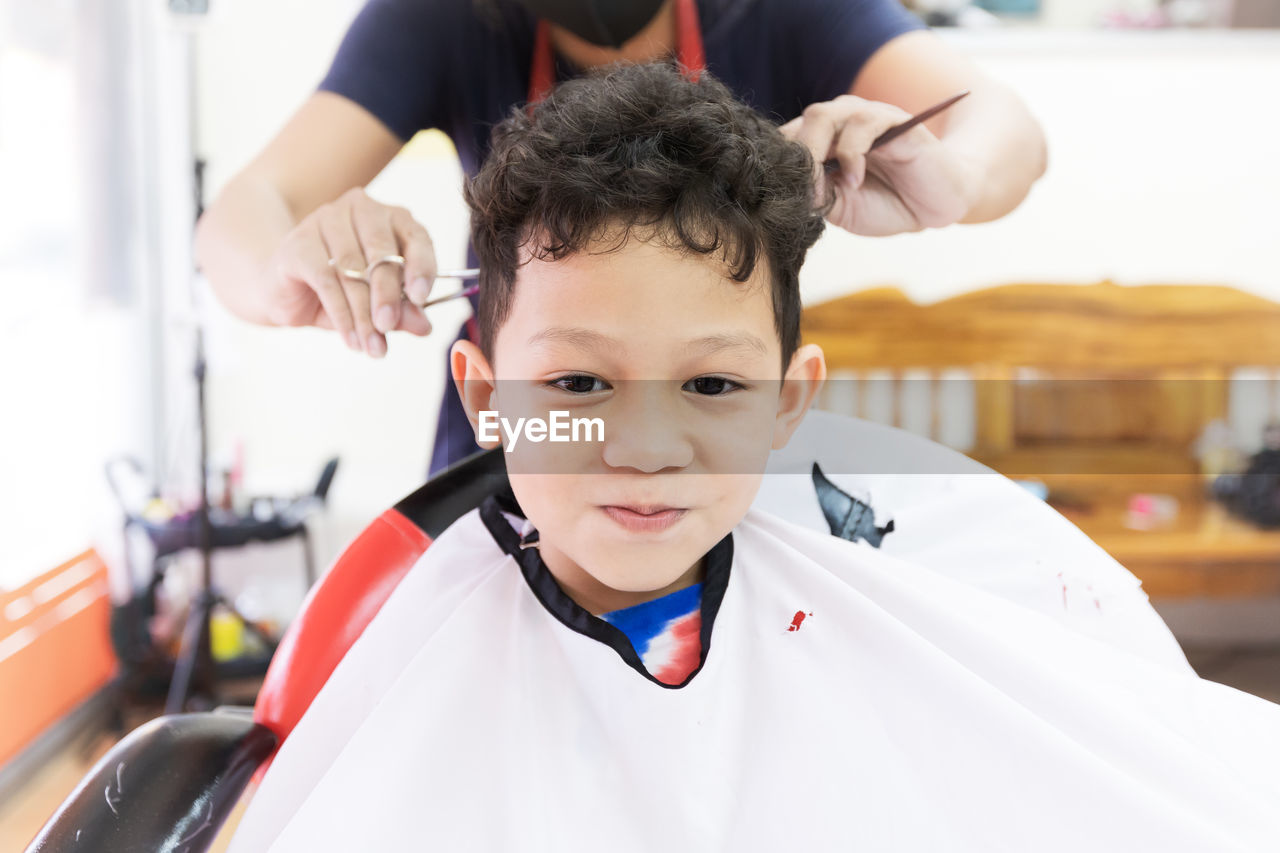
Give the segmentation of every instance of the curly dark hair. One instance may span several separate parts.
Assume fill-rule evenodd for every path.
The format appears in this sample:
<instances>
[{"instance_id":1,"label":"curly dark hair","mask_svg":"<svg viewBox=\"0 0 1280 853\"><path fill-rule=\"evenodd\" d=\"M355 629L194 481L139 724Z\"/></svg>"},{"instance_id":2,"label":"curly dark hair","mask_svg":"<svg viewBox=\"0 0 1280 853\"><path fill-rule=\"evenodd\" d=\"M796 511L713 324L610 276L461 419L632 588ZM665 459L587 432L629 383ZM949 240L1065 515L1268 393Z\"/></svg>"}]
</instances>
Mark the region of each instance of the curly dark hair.
<instances>
[{"instance_id":1,"label":"curly dark hair","mask_svg":"<svg viewBox=\"0 0 1280 853\"><path fill-rule=\"evenodd\" d=\"M743 283L751 276L762 252L769 263L776 328L781 342L784 369L798 346L800 309L798 274L806 253L823 230L826 206L814 198L814 162L806 147L786 139L772 123L735 98L731 91L704 71L695 82L671 62L615 66L562 84L533 108L516 108L492 132L490 153L479 173L464 186L472 215L472 241L481 265L478 318L482 349L492 358L492 342L510 310L521 248L528 244L534 257L557 260L583 250L606 235L621 234L617 249L631 236L699 254L721 252L733 279Z\"/></svg>"}]
</instances>

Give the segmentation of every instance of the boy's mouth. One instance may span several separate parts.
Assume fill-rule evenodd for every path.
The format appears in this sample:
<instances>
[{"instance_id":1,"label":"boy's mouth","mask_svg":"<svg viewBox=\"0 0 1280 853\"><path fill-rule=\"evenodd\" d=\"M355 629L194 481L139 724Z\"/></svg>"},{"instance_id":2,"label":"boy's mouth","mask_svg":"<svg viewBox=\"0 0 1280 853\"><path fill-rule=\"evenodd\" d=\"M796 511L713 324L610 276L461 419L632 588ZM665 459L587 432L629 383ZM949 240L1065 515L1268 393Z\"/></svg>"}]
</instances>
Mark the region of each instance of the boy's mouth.
<instances>
[{"instance_id":1,"label":"boy's mouth","mask_svg":"<svg viewBox=\"0 0 1280 853\"><path fill-rule=\"evenodd\" d=\"M605 505L600 508L620 526L631 532L661 532L671 527L687 513L688 509L659 505Z\"/></svg>"}]
</instances>

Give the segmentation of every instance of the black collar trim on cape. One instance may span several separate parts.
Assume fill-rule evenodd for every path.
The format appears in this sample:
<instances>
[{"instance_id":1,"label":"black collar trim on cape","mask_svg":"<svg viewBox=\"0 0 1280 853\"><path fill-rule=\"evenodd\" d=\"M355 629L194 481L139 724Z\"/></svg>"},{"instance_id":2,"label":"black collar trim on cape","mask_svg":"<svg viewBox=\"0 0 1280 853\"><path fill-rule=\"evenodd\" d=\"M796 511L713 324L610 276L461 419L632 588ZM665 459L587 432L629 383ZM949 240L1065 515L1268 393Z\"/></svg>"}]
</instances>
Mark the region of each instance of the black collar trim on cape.
<instances>
[{"instance_id":1,"label":"black collar trim on cape","mask_svg":"<svg viewBox=\"0 0 1280 853\"><path fill-rule=\"evenodd\" d=\"M701 599L700 658L697 666L680 684L668 684L658 680L649 673L625 633L615 626L591 614L571 599L560 587L546 566L537 548L521 549L519 535L503 515L504 511L524 517L515 499L508 494L488 497L480 507L481 518L499 547L518 564L532 592L548 612L568 628L613 648L628 665L653 683L673 689L685 686L701 671L710 649L713 625L727 587L733 555L732 534L727 535L708 552L705 559Z\"/></svg>"}]
</instances>

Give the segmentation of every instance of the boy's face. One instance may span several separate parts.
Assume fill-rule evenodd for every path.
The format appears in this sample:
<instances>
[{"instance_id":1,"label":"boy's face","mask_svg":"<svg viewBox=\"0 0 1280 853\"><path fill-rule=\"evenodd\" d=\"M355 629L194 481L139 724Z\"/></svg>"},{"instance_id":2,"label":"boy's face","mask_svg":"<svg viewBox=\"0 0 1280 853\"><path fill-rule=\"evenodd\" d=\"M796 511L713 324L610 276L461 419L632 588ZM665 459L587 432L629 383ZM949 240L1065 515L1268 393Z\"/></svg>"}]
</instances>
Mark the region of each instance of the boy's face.
<instances>
[{"instance_id":1,"label":"boy's face","mask_svg":"<svg viewBox=\"0 0 1280 853\"><path fill-rule=\"evenodd\" d=\"M783 383L781 346L775 326L767 264L761 262L749 282L733 282L719 257L679 252L633 238L617 251L581 252L559 261L531 260L519 269L511 309L493 343L491 366L473 345L455 345L453 371L474 426L481 410L495 410L513 428L518 418L551 420L551 411L566 411L570 419L599 418L603 423L603 441L580 431L577 441L537 443L524 434L514 440L499 426L512 490L539 534L542 557L566 592L595 613L643 601L694 581L701 557L742 519L757 492L770 448L783 447L810 402L825 370L817 347L803 347L792 360Z\"/></svg>"}]
</instances>

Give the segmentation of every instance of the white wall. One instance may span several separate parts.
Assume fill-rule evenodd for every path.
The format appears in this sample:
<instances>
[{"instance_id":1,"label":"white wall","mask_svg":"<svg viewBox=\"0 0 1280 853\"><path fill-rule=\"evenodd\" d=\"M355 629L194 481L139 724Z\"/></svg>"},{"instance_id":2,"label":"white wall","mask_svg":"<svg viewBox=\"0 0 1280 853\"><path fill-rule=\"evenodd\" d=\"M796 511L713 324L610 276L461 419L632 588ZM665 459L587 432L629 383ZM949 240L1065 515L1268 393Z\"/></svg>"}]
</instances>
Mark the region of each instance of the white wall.
<instances>
[{"instance_id":1,"label":"white wall","mask_svg":"<svg viewBox=\"0 0 1280 853\"><path fill-rule=\"evenodd\" d=\"M173 126L150 122L163 111L159 95L165 81L153 72L162 53L147 22L157 8L140 0L0 5L0 291L5 303L0 315L0 557L0 589L16 586L78 554L96 539L108 558L119 549L119 509L102 476L103 460L118 454L132 454L149 467L159 431L153 407L152 382L163 370L156 325L151 321L164 250L182 243L163 239L167 223L158 222L156 198L172 191L189 202L186 162L175 162L159 131ZM191 217L167 211L179 223L178 242ZM178 182L167 180L176 165Z\"/></svg>"},{"instance_id":2,"label":"white wall","mask_svg":"<svg viewBox=\"0 0 1280 853\"><path fill-rule=\"evenodd\" d=\"M869 286L897 285L922 302L1014 281L1088 283L1107 277L1124 283L1211 282L1228 284L1280 299L1280 266L1275 248L1280 177L1274 151L1280 120L1271 106L1280 87L1280 36L1251 34L1051 34L1021 31L977 36L947 34L989 70L1018 88L1041 119L1051 142L1051 170L1020 210L999 223L874 240L832 232L816 248L801 278L807 303ZM222 315L212 331L210 381L213 448L226 450L235 439L244 441L251 487L301 487L329 453L341 453L344 465L334 487L334 548L423 478L442 381L443 354L463 309L450 306L434 309L438 333L425 341L393 335L388 358L379 362L352 354L324 331L255 329ZM200 146L210 161L211 192L246 161L317 82L355 5L347 0L225 3L201 34ZM445 264L462 260L465 223L457 164L433 155L429 145L396 162L370 189L376 197L408 205L432 231Z\"/></svg>"}]
</instances>

